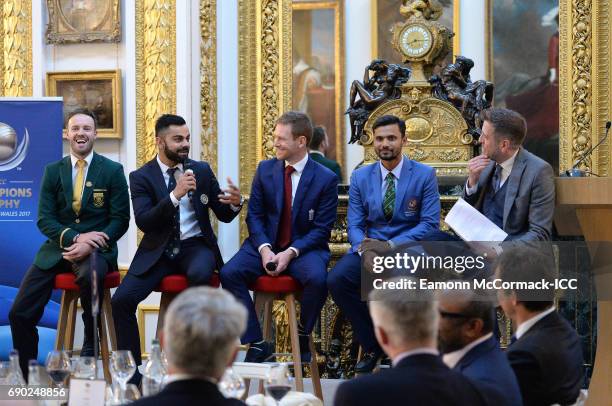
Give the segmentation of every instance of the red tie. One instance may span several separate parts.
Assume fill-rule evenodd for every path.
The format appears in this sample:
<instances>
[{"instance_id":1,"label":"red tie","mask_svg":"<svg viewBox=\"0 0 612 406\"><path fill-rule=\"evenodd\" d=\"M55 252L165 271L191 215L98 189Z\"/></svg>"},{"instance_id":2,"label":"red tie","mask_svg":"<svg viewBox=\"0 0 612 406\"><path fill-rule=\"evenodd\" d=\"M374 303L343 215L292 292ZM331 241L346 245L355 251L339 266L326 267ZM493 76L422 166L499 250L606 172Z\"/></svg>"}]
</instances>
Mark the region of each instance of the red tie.
<instances>
[{"instance_id":1,"label":"red tie","mask_svg":"<svg viewBox=\"0 0 612 406\"><path fill-rule=\"evenodd\" d=\"M295 168L289 165L285 167L284 180L284 199L279 228L277 235L277 245L279 249L286 249L291 242L292 204L292 184L291 175L295 170Z\"/></svg>"}]
</instances>

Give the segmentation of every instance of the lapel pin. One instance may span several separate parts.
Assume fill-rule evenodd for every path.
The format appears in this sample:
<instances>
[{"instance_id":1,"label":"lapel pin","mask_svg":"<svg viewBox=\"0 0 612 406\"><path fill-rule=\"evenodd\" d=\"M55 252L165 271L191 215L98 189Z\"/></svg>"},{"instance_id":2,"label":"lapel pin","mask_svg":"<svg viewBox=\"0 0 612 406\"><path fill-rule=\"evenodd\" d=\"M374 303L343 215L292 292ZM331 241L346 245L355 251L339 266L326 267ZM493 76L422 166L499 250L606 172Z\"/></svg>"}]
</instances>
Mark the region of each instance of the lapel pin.
<instances>
[{"instance_id":1,"label":"lapel pin","mask_svg":"<svg viewBox=\"0 0 612 406\"><path fill-rule=\"evenodd\" d=\"M315 210L311 209L308 211L309 221L313 221L314 217L314 211Z\"/></svg>"},{"instance_id":2,"label":"lapel pin","mask_svg":"<svg viewBox=\"0 0 612 406\"><path fill-rule=\"evenodd\" d=\"M93 185L91 181L87 181L85 185L87 187L92 187L92 185Z\"/></svg>"},{"instance_id":3,"label":"lapel pin","mask_svg":"<svg viewBox=\"0 0 612 406\"><path fill-rule=\"evenodd\" d=\"M208 196L206 194L202 194L200 197L200 200L203 205L207 205L208 201Z\"/></svg>"}]
</instances>

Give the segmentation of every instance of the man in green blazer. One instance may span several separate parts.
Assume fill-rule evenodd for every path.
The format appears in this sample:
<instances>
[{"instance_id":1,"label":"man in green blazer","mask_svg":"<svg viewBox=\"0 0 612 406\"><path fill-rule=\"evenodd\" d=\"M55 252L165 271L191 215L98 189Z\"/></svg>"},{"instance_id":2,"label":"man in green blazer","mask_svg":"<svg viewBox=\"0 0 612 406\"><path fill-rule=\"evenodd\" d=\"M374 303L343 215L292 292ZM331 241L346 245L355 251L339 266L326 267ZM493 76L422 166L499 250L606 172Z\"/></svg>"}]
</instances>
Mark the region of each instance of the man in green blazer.
<instances>
[{"instance_id":1,"label":"man in green blazer","mask_svg":"<svg viewBox=\"0 0 612 406\"><path fill-rule=\"evenodd\" d=\"M25 275L9 314L13 342L13 346L19 351L21 367L26 376L28 369L28 360L37 358L38 346L38 335L36 326L52 293L55 276L60 273L73 272L77 276L76 281L80 288L80 294L85 330L83 348L80 355L93 355L94 331L91 310L91 253L97 249L95 268L97 272L100 302L103 295L103 279L106 273L117 269L117 240L127 231L129 224L129 197L126 179L121 165L93 152L93 148L96 137L96 120L93 112L80 108L69 115L67 123L67 137L70 143L70 155L46 166L41 186L37 226L48 239L39 250L33 264Z\"/></svg>"},{"instance_id":2,"label":"man in green blazer","mask_svg":"<svg viewBox=\"0 0 612 406\"><path fill-rule=\"evenodd\" d=\"M328 136L324 128L320 126L318 126L313 129L313 136L310 142L309 147L310 152L309 157L336 173L339 182L341 183L342 179L341 168L337 162L326 157L325 154L329 144Z\"/></svg>"}]
</instances>

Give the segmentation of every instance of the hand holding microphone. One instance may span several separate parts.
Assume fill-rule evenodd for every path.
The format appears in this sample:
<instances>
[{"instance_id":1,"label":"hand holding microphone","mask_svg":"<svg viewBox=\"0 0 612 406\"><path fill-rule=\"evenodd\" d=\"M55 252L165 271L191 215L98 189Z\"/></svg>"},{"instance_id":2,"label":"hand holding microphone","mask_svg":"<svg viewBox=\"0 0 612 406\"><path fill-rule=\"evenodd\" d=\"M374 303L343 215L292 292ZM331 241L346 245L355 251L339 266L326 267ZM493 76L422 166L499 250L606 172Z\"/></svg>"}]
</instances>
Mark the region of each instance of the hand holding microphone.
<instances>
[{"instance_id":1,"label":"hand holding microphone","mask_svg":"<svg viewBox=\"0 0 612 406\"><path fill-rule=\"evenodd\" d=\"M178 179L177 184L173 192L176 198L179 199L186 195L191 196L193 192L196 188L196 179L192 169L187 169L183 175Z\"/></svg>"}]
</instances>

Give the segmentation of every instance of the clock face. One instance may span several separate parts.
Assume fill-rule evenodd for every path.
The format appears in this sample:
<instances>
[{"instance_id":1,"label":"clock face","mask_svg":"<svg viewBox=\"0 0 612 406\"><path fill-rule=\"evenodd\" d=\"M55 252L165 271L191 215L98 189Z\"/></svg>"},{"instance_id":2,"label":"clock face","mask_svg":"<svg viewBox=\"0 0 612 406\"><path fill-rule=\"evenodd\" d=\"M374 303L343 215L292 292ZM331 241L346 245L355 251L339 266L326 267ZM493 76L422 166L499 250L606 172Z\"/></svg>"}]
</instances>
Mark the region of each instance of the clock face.
<instances>
[{"instance_id":1,"label":"clock face","mask_svg":"<svg viewBox=\"0 0 612 406\"><path fill-rule=\"evenodd\" d=\"M431 32L425 27L421 25L409 25L400 33L400 44L402 52L408 57L421 57L429 52L433 44Z\"/></svg>"}]
</instances>

